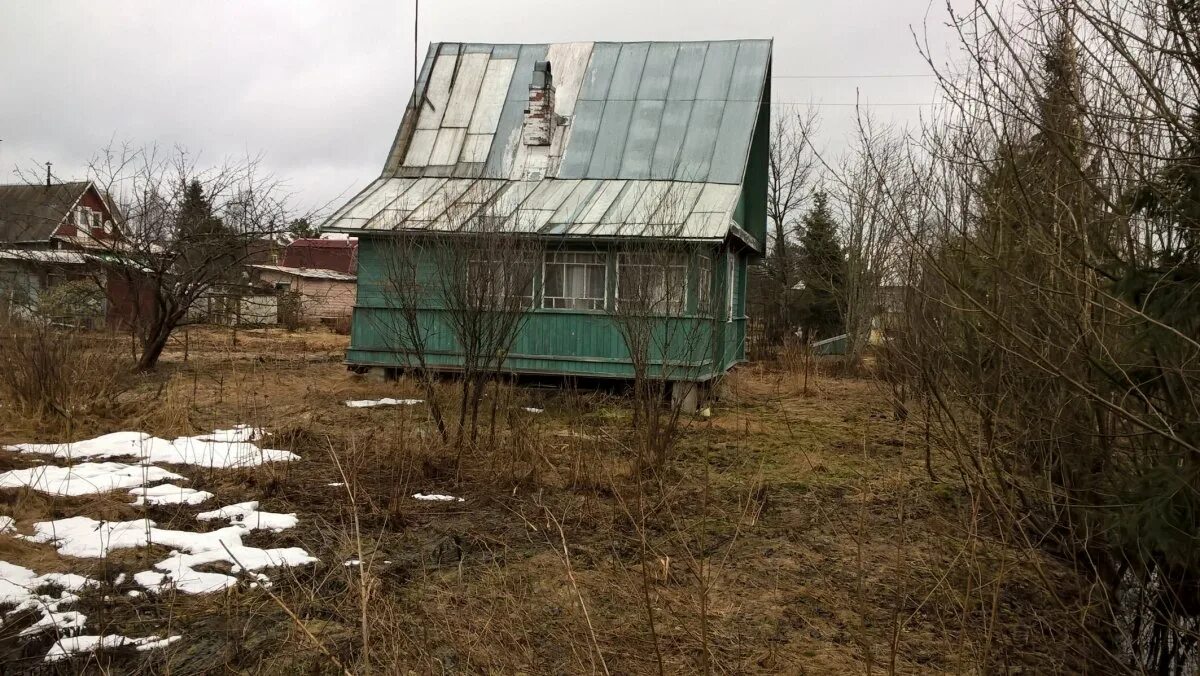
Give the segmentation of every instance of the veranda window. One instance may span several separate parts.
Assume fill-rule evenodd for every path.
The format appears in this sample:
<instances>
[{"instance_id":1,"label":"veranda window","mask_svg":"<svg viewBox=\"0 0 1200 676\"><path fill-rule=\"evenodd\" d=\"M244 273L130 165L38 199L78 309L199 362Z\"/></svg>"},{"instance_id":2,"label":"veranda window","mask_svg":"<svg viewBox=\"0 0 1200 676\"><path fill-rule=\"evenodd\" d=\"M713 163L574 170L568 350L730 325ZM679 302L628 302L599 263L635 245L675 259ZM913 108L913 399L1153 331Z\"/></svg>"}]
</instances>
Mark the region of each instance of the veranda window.
<instances>
[{"instance_id":1,"label":"veranda window","mask_svg":"<svg viewBox=\"0 0 1200 676\"><path fill-rule=\"evenodd\" d=\"M649 253L621 253L618 259L618 284L617 295L622 309L635 312L676 315L683 314L687 301L687 257L684 253L653 252Z\"/></svg>"},{"instance_id":2,"label":"veranda window","mask_svg":"<svg viewBox=\"0 0 1200 676\"><path fill-rule=\"evenodd\" d=\"M697 258L698 271L697 278L697 312L701 314L709 314L711 311L711 291L712 269L712 261L709 256L699 255Z\"/></svg>"},{"instance_id":3,"label":"veranda window","mask_svg":"<svg viewBox=\"0 0 1200 676\"><path fill-rule=\"evenodd\" d=\"M523 260L519 261L508 260L494 252L486 253L481 252L473 256L468 263L468 273L467 293L475 297L472 301L483 309L515 309L508 301L509 297L518 302L517 306L528 309L533 307L534 297L534 278L536 261Z\"/></svg>"},{"instance_id":4,"label":"veranda window","mask_svg":"<svg viewBox=\"0 0 1200 676\"><path fill-rule=\"evenodd\" d=\"M544 263L543 308L559 309L601 310L605 308L605 301L607 281L607 267L605 253L565 252L547 252Z\"/></svg>"}]
</instances>

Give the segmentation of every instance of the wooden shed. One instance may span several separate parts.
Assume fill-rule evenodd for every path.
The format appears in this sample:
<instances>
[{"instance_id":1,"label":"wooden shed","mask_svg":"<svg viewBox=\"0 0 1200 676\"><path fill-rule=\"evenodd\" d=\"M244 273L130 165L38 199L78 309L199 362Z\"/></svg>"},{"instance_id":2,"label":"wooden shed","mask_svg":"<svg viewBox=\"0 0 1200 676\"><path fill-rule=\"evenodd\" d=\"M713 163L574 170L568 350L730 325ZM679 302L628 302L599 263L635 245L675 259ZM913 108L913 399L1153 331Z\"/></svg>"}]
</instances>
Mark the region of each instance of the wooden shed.
<instances>
[{"instance_id":1,"label":"wooden shed","mask_svg":"<svg viewBox=\"0 0 1200 676\"><path fill-rule=\"evenodd\" d=\"M661 327L689 326L705 338L701 348L654 356L658 364L674 363L672 379L702 383L744 359L746 266L762 253L765 241L771 54L771 41L502 44L433 43L380 177L336 211L322 229L359 238L358 289L347 361L352 366L391 368L415 365L413 358L380 328L396 323L385 272L397 241L448 240L471 246L472 220L482 213L537 245L531 259L512 262L533 269L528 296L529 313L503 365L510 372L627 379L634 374L627 345L613 319L623 299L621 282L637 264L637 253L661 246L684 252L670 283L680 286L682 302L654 310ZM456 369L463 353L446 324L445 308L432 303L419 308L427 337L422 362L433 368ZM438 275L437 266L425 265L419 274Z\"/></svg>"}]
</instances>

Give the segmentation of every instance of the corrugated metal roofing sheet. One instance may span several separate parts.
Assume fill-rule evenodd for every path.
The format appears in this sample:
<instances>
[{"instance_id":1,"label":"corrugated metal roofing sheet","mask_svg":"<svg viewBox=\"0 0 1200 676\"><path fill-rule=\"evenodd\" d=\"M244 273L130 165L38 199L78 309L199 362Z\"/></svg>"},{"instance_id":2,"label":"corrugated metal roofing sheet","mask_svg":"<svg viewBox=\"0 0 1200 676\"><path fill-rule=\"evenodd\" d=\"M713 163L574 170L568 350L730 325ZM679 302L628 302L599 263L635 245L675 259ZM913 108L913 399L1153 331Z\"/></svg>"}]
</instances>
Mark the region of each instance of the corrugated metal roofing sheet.
<instances>
[{"instance_id":1,"label":"corrugated metal roofing sheet","mask_svg":"<svg viewBox=\"0 0 1200 676\"><path fill-rule=\"evenodd\" d=\"M688 195L689 209L670 218L691 237L722 237L728 233L764 92L772 49L768 39L706 42L576 43L513 45L439 43L431 47L382 178L344 205L325 225L331 230L436 228L453 229L462 226L461 212L474 208L472 202L454 209L455 201L474 199L479 185L494 209L511 213L515 228L559 234L636 235L639 220L664 193ZM549 146L526 146L521 138L535 61L550 60L555 88L555 112L559 117ZM692 182L694 187L672 188L672 182ZM483 177L504 183L479 184Z\"/></svg>"}]
</instances>

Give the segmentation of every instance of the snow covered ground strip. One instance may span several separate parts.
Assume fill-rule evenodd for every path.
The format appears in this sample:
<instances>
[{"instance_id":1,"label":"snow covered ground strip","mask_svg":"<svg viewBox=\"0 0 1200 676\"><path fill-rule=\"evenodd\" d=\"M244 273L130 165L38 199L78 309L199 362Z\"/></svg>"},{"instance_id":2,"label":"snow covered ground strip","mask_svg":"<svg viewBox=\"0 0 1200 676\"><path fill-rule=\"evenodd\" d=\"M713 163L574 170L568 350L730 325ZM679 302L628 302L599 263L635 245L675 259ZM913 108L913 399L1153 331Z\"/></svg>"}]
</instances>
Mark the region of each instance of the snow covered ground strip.
<instances>
[{"instance_id":1,"label":"snow covered ground strip","mask_svg":"<svg viewBox=\"0 0 1200 676\"><path fill-rule=\"evenodd\" d=\"M0 474L0 488L11 488L28 487L43 493L59 496L79 496L137 487L165 480L185 480L184 476L153 466L128 464L113 462L92 463L86 462L69 467L41 466L32 468L13 470Z\"/></svg>"},{"instance_id":2,"label":"snow covered ground strip","mask_svg":"<svg viewBox=\"0 0 1200 676\"><path fill-rule=\"evenodd\" d=\"M198 513L196 519L203 521L221 519L227 519L232 524L244 524L252 530L264 529L278 532L296 526L298 519L294 513L278 513L258 511L259 501L251 501L243 503L239 503L211 511Z\"/></svg>"},{"instance_id":3,"label":"snow covered ground strip","mask_svg":"<svg viewBox=\"0 0 1200 676\"><path fill-rule=\"evenodd\" d=\"M405 399L384 398L375 400L351 400L345 401L345 406L353 408L361 408L381 406L406 405L414 405L423 403L423 399Z\"/></svg>"},{"instance_id":4,"label":"snow covered ground strip","mask_svg":"<svg viewBox=\"0 0 1200 676\"><path fill-rule=\"evenodd\" d=\"M429 494L417 493L412 496L415 500L430 501L453 502L451 501L464 502L463 498L442 494Z\"/></svg>"},{"instance_id":5,"label":"snow covered ground strip","mask_svg":"<svg viewBox=\"0 0 1200 676\"><path fill-rule=\"evenodd\" d=\"M251 442L262 437L262 430L247 426L238 426L231 429L215 431L209 434L167 440L139 432L116 432L89 439L66 443L25 443L6 446L6 450L27 454L49 455L58 458L74 460L100 459L132 456L144 463L158 463L220 468L257 466L267 462L298 460L299 456L287 451L262 448Z\"/></svg>"},{"instance_id":6,"label":"snow covered ground strip","mask_svg":"<svg viewBox=\"0 0 1200 676\"><path fill-rule=\"evenodd\" d=\"M205 533L158 528L152 520L144 519L121 522L105 522L81 516L34 524L35 534L25 539L34 542L55 544L60 554L84 558L103 558L113 550L159 545L175 549L169 557L153 565L155 569L136 573L133 580L151 591L160 591L172 586L184 593L201 594L236 586L237 578L227 574L198 571L194 567L223 561L232 565L232 572L255 571L270 567L295 566L316 563L317 559L298 547L267 549L243 545L242 538L248 532L261 528L277 532L296 525L295 515L256 511L257 503L243 503L204 514L210 518L230 518L236 524Z\"/></svg>"},{"instance_id":7,"label":"snow covered ground strip","mask_svg":"<svg viewBox=\"0 0 1200 676\"><path fill-rule=\"evenodd\" d=\"M161 484L157 486L137 488L129 492L136 498L132 505L139 506L144 504L155 505L195 505L200 504L214 497L214 494L172 484Z\"/></svg>"},{"instance_id":8,"label":"snow covered ground strip","mask_svg":"<svg viewBox=\"0 0 1200 676\"><path fill-rule=\"evenodd\" d=\"M178 635L161 638L157 636L151 636L140 638L130 638L119 635L80 635L61 638L51 647L44 658L44 662L55 662L75 654L93 652L101 648L115 648L127 646L131 646L140 651L145 651L162 648L182 638Z\"/></svg>"}]
</instances>

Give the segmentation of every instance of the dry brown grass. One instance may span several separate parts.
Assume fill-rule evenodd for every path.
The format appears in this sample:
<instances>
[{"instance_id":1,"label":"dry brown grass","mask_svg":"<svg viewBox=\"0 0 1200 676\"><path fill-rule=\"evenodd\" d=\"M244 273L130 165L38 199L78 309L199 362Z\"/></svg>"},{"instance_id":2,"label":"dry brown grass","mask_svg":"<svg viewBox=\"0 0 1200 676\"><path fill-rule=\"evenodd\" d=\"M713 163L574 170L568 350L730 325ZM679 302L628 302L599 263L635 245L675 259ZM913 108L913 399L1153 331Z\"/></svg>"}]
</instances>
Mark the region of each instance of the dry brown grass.
<instances>
[{"instance_id":1,"label":"dry brown grass","mask_svg":"<svg viewBox=\"0 0 1200 676\"><path fill-rule=\"evenodd\" d=\"M226 358L218 330L209 354L191 354L140 386L138 411L108 425L168 435L244 423L263 425L274 433L270 445L296 451L304 460L288 466L192 473L194 487L215 492L222 504L257 498L267 510L299 513L301 528L247 538L263 546L302 546L323 560L318 566L276 572L274 591L304 629L262 591L246 588L207 597L165 596L140 606L126 597L102 611L104 626L133 635L160 632L168 622L190 638L158 654L104 656L120 669L197 673L223 669L263 672L327 670L331 654L354 672L653 673L656 666L642 602L640 545L645 538L660 647L667 672L774 673L1037 671L1075 672L1088 664L1055 629L1057 613L1035 580L1034 559L1069 588L1071 576L1058 565L975 527L969 499L955 484L930 482L915 433L892 417L885 397L868 381L811 376L807 395L794 374L750 365L732 375L712 421L692 421L665 471L642 484L647 503L638 512L624 401L608 395L502 387L488 393L478 446L470 450L456 484L452 453L440 447L424 407L346 408L344 399L420 396L413 382L376 383L350 375L337 363L305 360L345 337L311 338L293 359ZM0 508L25 528L35 520L84 512L129 519L131 507L55 500L17 491L0 491ZM42 545L0 544L0 558L43 572L77 567ZM195 527L194 513L201 508L151 508L147 513L161 524ZM102 565L106 579L146 567L148 555L129 553ZM7 626L0 633L0 656L35 655L38 647L13 641ZM417 491L463 495L464 503L420 503L409 498ZM14 467L28 460L0 453L0 462ZM28 432L9 432L0 441L29 440ZM361 556L367 565L347 568L341 562ZM525 405L546 406L544 415L524 412Z\"/></svg>"}]
</instances>

